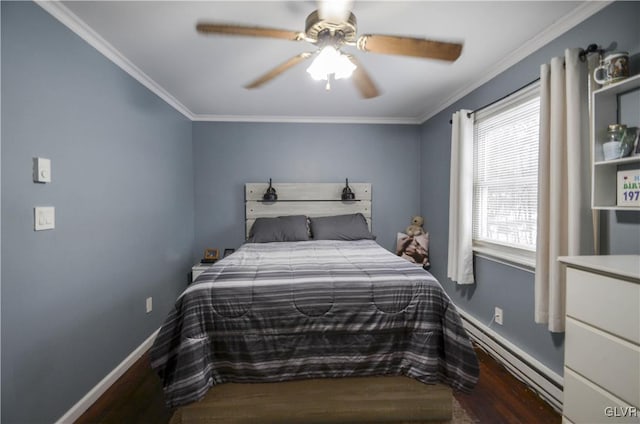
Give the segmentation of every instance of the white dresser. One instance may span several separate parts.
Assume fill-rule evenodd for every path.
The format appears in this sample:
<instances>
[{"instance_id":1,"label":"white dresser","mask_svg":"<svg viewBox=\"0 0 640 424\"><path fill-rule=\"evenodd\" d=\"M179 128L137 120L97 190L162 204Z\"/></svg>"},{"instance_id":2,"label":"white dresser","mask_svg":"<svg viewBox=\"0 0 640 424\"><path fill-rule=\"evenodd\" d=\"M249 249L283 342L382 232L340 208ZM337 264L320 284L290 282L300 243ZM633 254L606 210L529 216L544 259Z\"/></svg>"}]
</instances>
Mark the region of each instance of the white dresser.
<instances>
[{"instance_id":1,"label":"white dresser","mask_svg":"<svg viewBox=\"0 0 640 424\"><path fill-rule=\"evenodd\" d=\"M640 423L640 255L580 256L558 258L566 267L566 318L563 423Z\"/></svg>"}]
</instances>

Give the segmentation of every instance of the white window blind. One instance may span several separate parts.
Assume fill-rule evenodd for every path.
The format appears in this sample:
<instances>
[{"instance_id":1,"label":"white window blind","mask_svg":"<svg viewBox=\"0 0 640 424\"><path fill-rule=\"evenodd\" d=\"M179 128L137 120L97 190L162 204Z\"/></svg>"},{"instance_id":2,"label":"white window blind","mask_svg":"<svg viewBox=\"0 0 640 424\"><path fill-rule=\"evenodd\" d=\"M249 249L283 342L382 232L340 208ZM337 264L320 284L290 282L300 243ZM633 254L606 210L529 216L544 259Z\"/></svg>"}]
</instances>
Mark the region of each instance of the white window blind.
<instances>
[{"instance_id":1,"label":"white window blind","mask_svg":"<svg viewBox=\"0 0 640 424\"><path fill-rule=\"evenodd\" d=\"M474 171L473 240L482 242L534 251L536 247L538 159L539 129L539 110L540 106L539 85L535 84L513 95L490 108L476 113L474 125Z\"/></svg>"}]
</instances>

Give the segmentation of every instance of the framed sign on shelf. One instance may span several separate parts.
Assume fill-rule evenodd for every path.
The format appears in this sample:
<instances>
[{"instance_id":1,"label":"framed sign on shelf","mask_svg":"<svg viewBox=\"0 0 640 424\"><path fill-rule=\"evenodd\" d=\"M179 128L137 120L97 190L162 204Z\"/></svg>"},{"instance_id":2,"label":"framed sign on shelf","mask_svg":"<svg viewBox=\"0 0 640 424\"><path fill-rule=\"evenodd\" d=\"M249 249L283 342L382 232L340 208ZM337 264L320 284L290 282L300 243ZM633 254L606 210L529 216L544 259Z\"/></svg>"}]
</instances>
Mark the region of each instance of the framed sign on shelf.
<instances>
[{"instance_id":1,"label":"framed sign on shelf","mask_svg":"<svg viewBox=\"0 0 640 424\"><path fill-rule=\"evenodd\" d=\"M640 207L640 169L633 169L635 170L617 171L617 205L624 207Z\"/></svg>"}]
</instances>

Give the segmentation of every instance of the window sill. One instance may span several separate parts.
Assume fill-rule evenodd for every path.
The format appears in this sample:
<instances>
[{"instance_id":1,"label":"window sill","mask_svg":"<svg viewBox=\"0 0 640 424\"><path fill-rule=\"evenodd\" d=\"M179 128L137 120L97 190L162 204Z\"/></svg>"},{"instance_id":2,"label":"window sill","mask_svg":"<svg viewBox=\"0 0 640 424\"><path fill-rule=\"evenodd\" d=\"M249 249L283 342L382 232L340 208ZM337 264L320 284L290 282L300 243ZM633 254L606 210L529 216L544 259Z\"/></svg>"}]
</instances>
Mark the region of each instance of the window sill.
<instances>
[{"instance_id":1,"label":"window sill","mask_svg":"<svg viewBox=\"0 0 640 424\"><path fill-rule=\"evenodd\" d=\"M536 258L535 252L528 251L520 249L486 243L476 242L474 240L473 249L474 253L478 256L486 259L529 272L535 273Z\"/></svg>"}]
</instances>

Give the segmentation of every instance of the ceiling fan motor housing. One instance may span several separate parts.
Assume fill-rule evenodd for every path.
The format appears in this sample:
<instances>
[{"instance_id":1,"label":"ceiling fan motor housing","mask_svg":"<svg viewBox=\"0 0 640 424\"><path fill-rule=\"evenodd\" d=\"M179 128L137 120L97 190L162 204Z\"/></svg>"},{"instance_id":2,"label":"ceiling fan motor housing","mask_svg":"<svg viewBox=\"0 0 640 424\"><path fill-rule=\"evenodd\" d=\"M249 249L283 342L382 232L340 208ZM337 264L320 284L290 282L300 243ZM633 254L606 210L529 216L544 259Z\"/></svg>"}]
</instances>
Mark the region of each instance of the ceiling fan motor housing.
<instances>
[{"instance_id":1,"label":"ceiling fan motor housing","mask_svg":"<svg viewBox=\"0 0 640 424\"><path fill-rule=\"evenodd\" d=\"M320 18L317 9L307 17L305 25L305 33L308 39L313 40L314 43L320 43L325 44L328 42L341 45L345 43L354 43L356 40L357 26L356 16L350 12L347 21L337 22L331 22Z\"/></svg>"}]
</instances>

